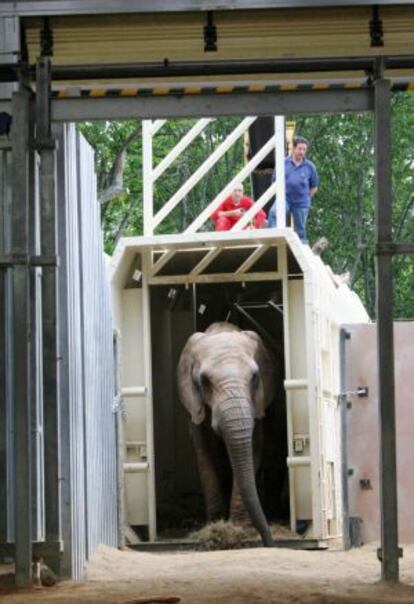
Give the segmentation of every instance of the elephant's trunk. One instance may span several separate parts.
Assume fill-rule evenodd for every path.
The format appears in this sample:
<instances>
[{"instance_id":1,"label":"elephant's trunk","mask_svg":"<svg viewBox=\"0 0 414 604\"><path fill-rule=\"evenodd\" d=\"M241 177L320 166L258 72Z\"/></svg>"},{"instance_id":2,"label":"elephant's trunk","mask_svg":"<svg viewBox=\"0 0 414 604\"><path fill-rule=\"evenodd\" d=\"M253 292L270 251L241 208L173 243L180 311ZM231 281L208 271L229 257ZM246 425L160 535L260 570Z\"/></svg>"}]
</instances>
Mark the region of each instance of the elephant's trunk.
<instances>
[{"instance_id":1,"label":"elephant's trunk","mask_svg":"<svg viewBox=\"0 0 414 604\"><path fill-rule=\"evenodd\" d=\"M256 485L253 459L252 440L254 421L248 401L233 398L220 405L220 410L217 417L219 430L225 442L230 459L233 472L233 478L238 486L242 500L253 524L260 534L264 545L268 547L273 546L273 541L268 524L262 509L258 495Z\"/></svg>"}]
</instances>

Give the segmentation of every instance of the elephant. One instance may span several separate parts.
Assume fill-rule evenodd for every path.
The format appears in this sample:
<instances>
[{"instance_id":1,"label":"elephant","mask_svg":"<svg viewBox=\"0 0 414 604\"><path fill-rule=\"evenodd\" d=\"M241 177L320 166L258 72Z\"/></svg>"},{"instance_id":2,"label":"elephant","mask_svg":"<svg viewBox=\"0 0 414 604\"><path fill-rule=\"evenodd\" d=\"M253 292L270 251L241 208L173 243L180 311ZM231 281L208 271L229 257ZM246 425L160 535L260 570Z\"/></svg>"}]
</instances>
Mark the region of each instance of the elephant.
<instances>
[{"instance_id":1,"label":"elephant","mask_svg":"<svg viewBox=\"0 0 414 604\"><path fill-rule=\"evenodd\" d=\"M183 349L178 363L177 374L178 393L182 403L191 416L190 424L202 489L205 501L208 521L212 521L226 515L226 505L223 487L221 459L217 452L224 445L230 463L233 478L230 486L231 498L229 506L230 518L237 520L245 516L259 532L264 546L273 546L273 539L259 499L255 477L255 466L253 440L255 421L263 418L266 410L274 398L276 365L272 356L257 333L252 331L243 331L233 324L226 322L217 322L209 326L205 332L197 332L191 335Z\"/></svg>"}]
</instances>

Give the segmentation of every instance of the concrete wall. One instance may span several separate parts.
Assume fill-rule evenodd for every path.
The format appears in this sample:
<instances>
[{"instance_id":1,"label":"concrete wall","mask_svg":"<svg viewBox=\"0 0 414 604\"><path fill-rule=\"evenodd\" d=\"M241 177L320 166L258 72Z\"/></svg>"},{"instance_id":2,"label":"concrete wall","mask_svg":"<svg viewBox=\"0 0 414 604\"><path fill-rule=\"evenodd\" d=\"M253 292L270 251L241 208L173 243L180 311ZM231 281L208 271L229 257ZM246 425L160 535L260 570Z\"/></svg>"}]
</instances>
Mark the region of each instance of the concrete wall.
<instances>
[{"instance_id":1,"label":"concrete wall","mask_svg":"<svg viewBox=\"0 0 414 604\"><path fill-rule=\"evenodd\" d=\"M347 330L351 333L351 338L347 343L347 390L354 390L359 386L369 386L369 394L367 398L351 397L352 407L348 412L348 466L354 473L349 477L350 515L363 518L362 535L365 542L380 540L379 509L379 429L376 345L376 326L372 324L347 326ZM414 322L396 322L394 330L395 340L396 427L397 435L398 490L399 508L399 538L402 543L414 543L414 474L413 470L414 436ZM370 480L370 488L362 488L360 481L366 479Z\"/></svg>"}]
</instances>

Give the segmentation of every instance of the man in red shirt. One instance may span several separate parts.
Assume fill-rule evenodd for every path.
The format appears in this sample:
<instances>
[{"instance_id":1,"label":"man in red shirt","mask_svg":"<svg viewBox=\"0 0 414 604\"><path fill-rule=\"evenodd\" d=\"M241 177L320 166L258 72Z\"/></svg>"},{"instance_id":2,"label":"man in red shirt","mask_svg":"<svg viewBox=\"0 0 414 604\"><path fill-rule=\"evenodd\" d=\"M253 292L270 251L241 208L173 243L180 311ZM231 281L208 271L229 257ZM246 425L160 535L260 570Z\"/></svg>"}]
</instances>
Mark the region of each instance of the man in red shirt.
<instances>
[{"instance_id":1,"label":"man in red shirt","mask_svg":"<svg viewBox=\"0 0 414 604\"><path fill-rule=\"evenodd\" d=\"M244 192L243 185L239 183L234 186L232 194L226 198L214 212L210 216L211 220L215 222L215 231L223 231L230 230L247 210L255 203L250 197L244 196ZM263 210L259 210L254 217L252 221L253 228L264 228L266 220L266 215Z\"/></svg>"}]
</instances>

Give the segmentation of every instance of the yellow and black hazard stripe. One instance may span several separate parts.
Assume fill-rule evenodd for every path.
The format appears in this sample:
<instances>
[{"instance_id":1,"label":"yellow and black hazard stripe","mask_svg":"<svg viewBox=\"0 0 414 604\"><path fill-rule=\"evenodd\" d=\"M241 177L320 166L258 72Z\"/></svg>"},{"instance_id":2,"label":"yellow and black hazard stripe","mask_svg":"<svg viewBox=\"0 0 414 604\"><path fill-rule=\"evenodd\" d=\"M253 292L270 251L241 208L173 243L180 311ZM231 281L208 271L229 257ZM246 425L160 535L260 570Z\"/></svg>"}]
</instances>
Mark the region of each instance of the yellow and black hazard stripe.
<instances>
[{"instance_id":1,"label":"yellow and black hazard stripe","mask_svg":"<svg viewBox=\"0 0 414 604\"><path fill-rule=\"evenodd\" d=\"M76 97L85 98L103 98L170 95L179 96L195 94L222 94L245 93L269 93L289 91L334 90L349 90L366 88L368 83L360 81L350 81L339 83L320 82L308 83L301 83L289 82L271 85L258 83L246 85L219 84L212 86L199 86L195 85L187 86L166 85L149 87L135 86L88 88L70 87L55 89L52 93L53 98L71 98ZM414 91L414 82L401 82L395 81L392 86L393 91Z\"/></svg>"}]
</instances>

